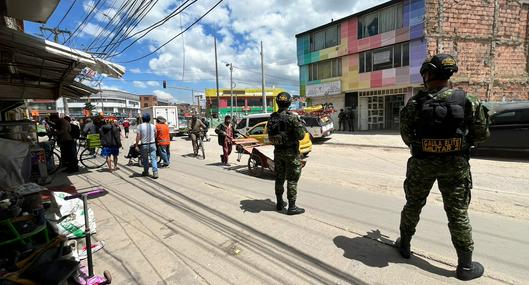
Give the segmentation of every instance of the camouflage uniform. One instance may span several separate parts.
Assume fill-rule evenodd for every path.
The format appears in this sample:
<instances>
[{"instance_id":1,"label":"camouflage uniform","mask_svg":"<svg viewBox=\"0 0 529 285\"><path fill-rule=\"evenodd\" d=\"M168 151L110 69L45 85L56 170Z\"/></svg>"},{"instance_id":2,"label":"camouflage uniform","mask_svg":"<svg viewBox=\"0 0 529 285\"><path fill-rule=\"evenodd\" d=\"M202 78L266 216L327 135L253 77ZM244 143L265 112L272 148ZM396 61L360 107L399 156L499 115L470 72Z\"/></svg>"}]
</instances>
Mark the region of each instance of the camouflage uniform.
<instances>
[{"instance_id":1,"label":"camouflage uniform","mask_svg":"<svg viewBox=\"0 0 529 285\"><path fill-rule=\"evenodd\" d=\"M426 203L427 197L435 181L437 180L444 204L449 223L448 224L454 246L458 251L467 252L473 251L473 243L471 229L467 212L471 197L472 180L469 162L469 150L472 145L486 140L489 136L487 110L481 104L478 98L467 94L465 108L465 125L466 131L463 141L463 153L455 155L429 155L425 156L417 155L415 150L421 147L421 140L416 135L416 129L417 123L420 118L418 112L418 100L423 96L429 96L428 92L422 91L411 99L401 112L401 135L403 140L412 150L413 155L408 161L406 179L404 183L404 189L407 202L402 211L400 227L401 237L411 237L415 232L421 210ZM437 99L445 100L451 97L455 90L449 89L443 89L437 94Z\"/></svg>"},{"instance_id":2,"label":"camouflage uniform","mask_svg":"<svg viewBox=\"0 0 529 285\"><path fill-rule=\"evenodd\" d=\"M274 169L276 174L275 183L275 191L277 196L282 196L284 192L284 187L285 179L287 182L287 199L290 201L295 201L297 194L297 184L301 174L301 161L299 149L299 140L303 139L305 132L302 124L298 117L292 114L289 114L287 132L291 138L296 140L289 143L288 146L275 146L274 153Z\"/></svg>"}]
</instances>

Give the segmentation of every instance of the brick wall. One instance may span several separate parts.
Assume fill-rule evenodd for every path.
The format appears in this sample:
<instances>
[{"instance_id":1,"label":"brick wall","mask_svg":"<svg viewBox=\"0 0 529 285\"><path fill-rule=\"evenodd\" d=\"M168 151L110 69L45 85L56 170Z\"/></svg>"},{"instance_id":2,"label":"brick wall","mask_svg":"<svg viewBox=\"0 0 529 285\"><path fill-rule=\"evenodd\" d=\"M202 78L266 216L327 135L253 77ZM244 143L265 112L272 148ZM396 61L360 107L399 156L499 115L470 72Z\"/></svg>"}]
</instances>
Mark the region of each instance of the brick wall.
<instances>
[{"instance_id":1,"label":"brick wall","mask_svg":"<svg viewBox=\"0 0 529 285\"><path fill-rule=\"evenodd\" d=\"M446 0L426 0L426 8L425 27L429 56L439 52L450 53L458 59L460 70L453 78L454 85L461 87L479 96L484 100L495 101L508 100L529 100L528 67L528 30L529 5L520 3L526 1L506 0Z\"/></svg>"}]
</instances>

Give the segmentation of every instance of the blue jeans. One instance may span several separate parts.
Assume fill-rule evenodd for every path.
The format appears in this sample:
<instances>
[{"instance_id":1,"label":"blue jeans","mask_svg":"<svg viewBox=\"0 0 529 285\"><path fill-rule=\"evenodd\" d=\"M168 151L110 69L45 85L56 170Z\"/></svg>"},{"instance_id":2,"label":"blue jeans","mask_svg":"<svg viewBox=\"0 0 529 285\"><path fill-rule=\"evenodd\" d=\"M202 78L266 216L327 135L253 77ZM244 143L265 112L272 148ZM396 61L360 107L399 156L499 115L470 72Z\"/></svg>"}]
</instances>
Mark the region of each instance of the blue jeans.
<instances>
[{"instance_id":1,"label":"blue jeans","mask_svg":"<svg viewBox=\"0 0 529 285\"><path fill-rule=\"evenodd\" d=\"M153 173L157 173L158 171L157 160L156 149L156 145L154 144L149 144L147 145L141 145L141 155L142 163L144 168L144 172L148 172L149 168L149 157L152 165Z\"/></svg>"},{"instance_id":2,"label":"blue jeans","mask_svg":"<svg viewBox=\"0 0 529 285\"><path fill-rule=\"evenodd\" d=\"M165 165L169 165L170 163L170 152L169 145L166 145L162 146L158 146L160 155Z\"/></svg>"}]
</instances>

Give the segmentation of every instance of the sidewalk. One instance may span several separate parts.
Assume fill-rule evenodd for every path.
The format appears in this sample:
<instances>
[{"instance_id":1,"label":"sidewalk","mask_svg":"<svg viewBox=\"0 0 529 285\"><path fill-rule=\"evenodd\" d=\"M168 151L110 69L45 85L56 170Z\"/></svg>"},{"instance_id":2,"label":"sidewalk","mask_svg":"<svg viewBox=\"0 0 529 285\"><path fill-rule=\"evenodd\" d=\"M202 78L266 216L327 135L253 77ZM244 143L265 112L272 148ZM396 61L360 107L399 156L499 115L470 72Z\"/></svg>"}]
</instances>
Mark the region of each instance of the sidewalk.
<instances>
[{"instance_id":1,"label":"sidewalk","mask_svg":"<svg viewBox=\"0 0 529 285\"><path fill-rule=\"evenodd\" d=\"M333 133L329 140L324 140L323 144L338 145L349 146L372 147L395 148L402 149L406 149L408 148L404 143L401 138L400 134L396 131L366 131L364 132L337 132Z\"/></svg>"}]
</instances>

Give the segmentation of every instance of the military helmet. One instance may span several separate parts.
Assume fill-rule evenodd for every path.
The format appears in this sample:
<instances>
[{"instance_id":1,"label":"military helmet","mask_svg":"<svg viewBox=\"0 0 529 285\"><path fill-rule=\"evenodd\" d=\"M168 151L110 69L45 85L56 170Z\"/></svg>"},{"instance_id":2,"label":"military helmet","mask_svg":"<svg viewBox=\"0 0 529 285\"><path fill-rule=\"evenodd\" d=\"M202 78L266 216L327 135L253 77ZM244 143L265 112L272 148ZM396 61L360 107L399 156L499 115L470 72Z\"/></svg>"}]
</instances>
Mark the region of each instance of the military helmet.
<instances>
[{"instance_id":1,"label":"military helmet","mask_svg":"<svg viewBox=\"0 0 529 285\"><path fill-rule=\"evenodd\" d=\"M276 102L279 107L289 107L292 101L292 97L289 93L285 92L280 92L276 97Z\"/></svg>"},{"instance_id":2,"label":"military helmet","mask_svg":"<svg viewBox=\"0 0 529 285\"><path fill-rule=\"evenodd\" d=\"M456 60L451 55L447 54L437 54L424 62L420 70L420 74L424 76L425 72L431 72L433 78L430 79L436 80L434 79L446 80L450 78L453 74L458 72L458 68Z\"/></svg>"}]
</instances>

